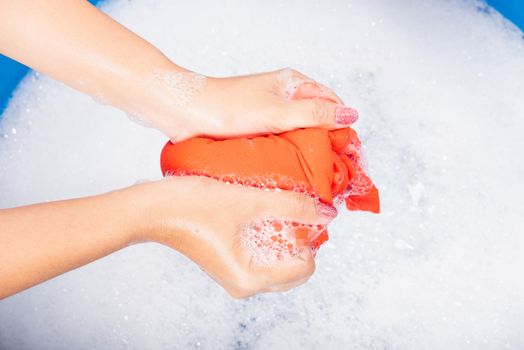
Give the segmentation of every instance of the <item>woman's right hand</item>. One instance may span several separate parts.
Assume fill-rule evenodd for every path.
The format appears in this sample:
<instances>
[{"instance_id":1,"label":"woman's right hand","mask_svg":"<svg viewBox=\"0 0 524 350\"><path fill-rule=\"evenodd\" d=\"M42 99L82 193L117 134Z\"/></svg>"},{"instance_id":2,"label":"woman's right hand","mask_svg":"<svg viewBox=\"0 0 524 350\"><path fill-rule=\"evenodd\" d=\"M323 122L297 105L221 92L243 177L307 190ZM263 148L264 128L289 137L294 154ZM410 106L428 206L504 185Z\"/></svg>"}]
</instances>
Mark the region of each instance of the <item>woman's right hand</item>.
<instances>
[{"instance_id":1,"label":"woman's right hand","mask_svg":"<svg viewBox=\"0 0 524 350\"><path fill-rule=\"evenodd\" d=\"M358 117L357 111L344 105L342 101L333 91L298 71L288 68L271 72L222 78L205 77L195 73L178 71L174 65L172 69L157 70L149 90L155 97L150 99L154 108L147 109L148 104L141 99L142 106L136 106L136 109L145 108L142 112L143 120L151 126L163 132L175 143L196 136L207 136L217 138L225 138L272 133L279 133L299 128L318 127L333 129L346 127L356 121ZM302 98L294 96L300 86Z\"/></svg>"},{"instance_id":2,"label":"woman's right hand","mask_svg":"<svg viewBox=\"0 0 524 350\"><path fill-rule=\"evenodd\" d=\"M148 219L134 239L136 241L154 241L170 246L193 260L231 295L237 299L262 292L285 291L305 282L314 273L315 263L311 249L307 243L293 256L277 259L270 266L257 263L252 254L242 243L242 230L251 223L266 219L287 220L306 224L325 225L333 218L317 207L315 200L302 194L288 191L268 191L223 183L206 177L189 176L168 178L158 181L136 185L130 188L138 192L136 198L149 198L150 202L146 214Z\"/></svg>"}]
</instances>

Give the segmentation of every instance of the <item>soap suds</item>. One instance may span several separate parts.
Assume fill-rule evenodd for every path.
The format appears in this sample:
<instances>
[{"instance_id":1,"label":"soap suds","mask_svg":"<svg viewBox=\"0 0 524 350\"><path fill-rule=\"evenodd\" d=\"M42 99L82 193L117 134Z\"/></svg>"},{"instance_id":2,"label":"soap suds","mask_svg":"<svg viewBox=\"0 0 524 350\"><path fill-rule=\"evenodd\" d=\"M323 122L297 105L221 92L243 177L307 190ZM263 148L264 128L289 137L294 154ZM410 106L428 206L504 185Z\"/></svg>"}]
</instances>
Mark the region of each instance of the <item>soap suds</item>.
<instances>
[{"instance_id":1,"label":"soap suds","mask_svg":"<svg viewBox=\"0 0 524 350\"><path fill-rule=\"evenodd\" d=\"M242 229L240 238L242 246L247 249L252 258L254 263L263 266L273 266L277 261L286 259L296 257L302 247L310 247L312 241L316 239L326 228L322 225L308 225L285 220L269 219L252 222Z\"/></svg>"},{"instance_id":2,"label":"soap suds","mask_svg":"<svg viewBox=\"0 0 524 350\"><path fill-rule=\"evenodd\" d=\"M171 100L174 108L178 110L185 108L189 105L194 97L203 89L206 84L206 77L200 74L192 72L181 72L162 69L155 69L152 74L152 79L164 86L169 93L172 99Z\"/></svg>"},{"instance_id":3,"label":"soap suds","mask_svg":"<svg viewBox=\"0 0 524 350\"><path fill-rule=\"evenodd\" d=\"M518 31L479 1L315 1L221 1L113 0L105 4L108 13L161 49L173 62L208 76L229 76L292 67L330 87L361 114L355 125L370 163L368 171L381 192L382 214L341 212L329 227L331 239L317 252L315 273L306 285L286 293L259 296L236 302L192 262L170 249L154 244L135 245L0 302L0 349L282 349L524 349L524 281L521 277L524 264L522 225L524 186L524 158L517 152L524 148L524 81L524 40ZM32 74L25 79L0 120L0 207L97 194L133 184L139 178L160 179L159 154L167 139L158 132L131 123L116 109L102 105L43 76Z\"/></svg>"}]
</instances>

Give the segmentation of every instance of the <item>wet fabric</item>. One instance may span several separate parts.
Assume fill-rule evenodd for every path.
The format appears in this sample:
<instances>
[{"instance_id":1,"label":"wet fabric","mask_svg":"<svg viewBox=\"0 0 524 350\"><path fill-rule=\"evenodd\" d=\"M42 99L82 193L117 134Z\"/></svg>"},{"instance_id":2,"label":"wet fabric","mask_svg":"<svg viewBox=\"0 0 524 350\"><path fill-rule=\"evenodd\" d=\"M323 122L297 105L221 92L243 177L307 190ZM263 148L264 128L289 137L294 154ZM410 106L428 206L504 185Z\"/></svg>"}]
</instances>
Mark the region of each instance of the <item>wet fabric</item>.
<instances>
[{"instance_id":1,"label":"wet fabric","mask_svg":"<svg viewBox=\"0 0 524 350\"><path fill-rule=\"evenodd\" d=\"M219 140L205 137L197 137L175 144L168 142L163 149L161 156L161 168L164 175L197 175L206 176L222 181L253 187L299 191L316 198L321 202L330 205L337 205L344 202L347 209L367 211L378 213L380 208L378 191L364 170L361 157L361 143L356 132L350 127L331 131L319 128L298 129L280 134ZM311 237L311 244L315 249L328 239L325 229L322 234ZM303 89L300 95L304 98L311 97L308 90Z\"/></svg>"},{"instance_id":2,"label":"wet fabric","mask_svg":"<svg viewBox=\"0 0 524 350\"><path fill-rule=\"evenodd\" d=\"M168 142L163 149L161 156L161 167L164 175L199 175L211 177L222 181L254 187L299 191L317 198L321 202L331 205L345 202L347 209L369 211L378 213L380 209L378 191L363 169L360 153L360 141L355 131L351 127L332 131L316 128L294 130L277 135L260 136L251 138L239 138L224 140L214 140L210 138L199 137L175 144ZM328 238L326 230L320 235L311 238L311 244L316 250Z\"/></svg>"},{"instance_id":3,"label":"wet fabric","mask_svg":"<svg viewBox=\"0 0 524 350\"><path fill-rule=\"evenodd\" d=\"M348 209L379 212L379 204L378 191L364 171L360 157L360 142L355 131L349 128L330 131L324 129L311 128L291 131L277 135L270 135L251 138L240 138L224 140L216 140L201 137L174 144L170 142L164 147L161 157L161 167L164 175L202 175L228 182L263 188L279 188L283 190L297 190L318 198L321 202L332 205L335 199L344 200Z\"/></svg>"}]
</instances>

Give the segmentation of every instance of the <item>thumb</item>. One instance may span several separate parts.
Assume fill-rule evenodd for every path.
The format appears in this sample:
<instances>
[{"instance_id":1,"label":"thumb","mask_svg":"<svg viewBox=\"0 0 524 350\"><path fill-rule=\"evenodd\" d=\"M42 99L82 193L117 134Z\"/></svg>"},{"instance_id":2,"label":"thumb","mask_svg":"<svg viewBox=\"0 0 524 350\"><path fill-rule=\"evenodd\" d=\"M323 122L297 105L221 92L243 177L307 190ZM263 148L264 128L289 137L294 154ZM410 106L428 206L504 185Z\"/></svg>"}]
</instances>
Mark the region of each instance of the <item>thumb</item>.
<instances>
[{"instance_id":1,"label":"thumb","mask_svg":"<svg viewBox=\"0 0 524 350\"><path fill-rule=\"evenodd\" d=\"M286 111L282 114L287 116L286 120L290 129L310 127L320 127L330 129L334 129L346 127L352 124L358 120L358 113L355 109L318 98L312 99L290 100L285 105Z\"/></svg>"},{"instance_id":2,"label":"thumb","mask_svg":"<svg viewBox=\"0 0 524 350\"><path fill-rule=\"evenodd\" d=\"M261 203L259 215L266 218L271 217L282 219L287 219L305 224L318 225L327 225L336 217L337 211L335 207L322 203L310 197L305 194L291 191L283 191L275 192L264 192L264 195L258 197L265 203Z\"/></svg>"}]
</instances>

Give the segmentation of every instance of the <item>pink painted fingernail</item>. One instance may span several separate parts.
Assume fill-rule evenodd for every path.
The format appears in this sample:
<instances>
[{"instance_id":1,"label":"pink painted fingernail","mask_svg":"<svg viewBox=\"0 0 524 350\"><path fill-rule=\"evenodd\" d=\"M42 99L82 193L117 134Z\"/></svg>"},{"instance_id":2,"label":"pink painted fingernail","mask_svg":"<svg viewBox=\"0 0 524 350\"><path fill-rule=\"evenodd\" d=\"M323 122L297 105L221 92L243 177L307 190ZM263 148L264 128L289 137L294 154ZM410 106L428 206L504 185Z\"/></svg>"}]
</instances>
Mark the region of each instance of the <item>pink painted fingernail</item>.
<instances>
[{"instance_id":1,"label":"pink painted fingernail","mask_svg":"<svg viewBox=\"0 0 524 350\"><path fill-rule=\"evenodd\" d=\"M358 120L358 113L355 109L348 107L338 107L336 110L336 122L339 124L343 124L348 125L352 124Z\"/></svg>"}]
</instances>

